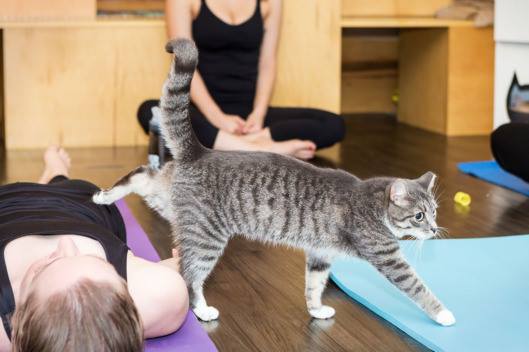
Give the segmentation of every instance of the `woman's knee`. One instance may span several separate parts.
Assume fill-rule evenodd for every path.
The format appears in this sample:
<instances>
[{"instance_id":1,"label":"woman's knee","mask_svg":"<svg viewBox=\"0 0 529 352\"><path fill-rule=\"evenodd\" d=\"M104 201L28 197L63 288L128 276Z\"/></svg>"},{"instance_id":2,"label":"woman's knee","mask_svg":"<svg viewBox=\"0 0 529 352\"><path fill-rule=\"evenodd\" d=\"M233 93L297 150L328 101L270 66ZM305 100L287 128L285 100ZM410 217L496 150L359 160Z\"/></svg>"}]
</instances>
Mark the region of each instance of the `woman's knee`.
<instances>
[{"instance_id":1,"label":"woman's knee","mask_svg":"<svg viewBox=\"0 0 529 352\"><path fill-rule=\"evenodd\" d=\"M329 147L343 140L345 136L346 130L345 122L343 117L333 113L325 111L320 111L320 117L322 121L322 130L323 136L320 148Z\"/></svg>"}]
</instances>

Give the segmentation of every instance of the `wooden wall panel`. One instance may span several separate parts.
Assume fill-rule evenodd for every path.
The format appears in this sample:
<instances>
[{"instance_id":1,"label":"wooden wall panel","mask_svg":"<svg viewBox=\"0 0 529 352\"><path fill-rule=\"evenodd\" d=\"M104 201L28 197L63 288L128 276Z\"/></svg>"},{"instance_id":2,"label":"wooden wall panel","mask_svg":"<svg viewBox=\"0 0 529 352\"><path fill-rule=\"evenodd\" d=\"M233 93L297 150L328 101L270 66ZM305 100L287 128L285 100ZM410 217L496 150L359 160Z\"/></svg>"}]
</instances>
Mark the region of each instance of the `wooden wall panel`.
<instances>
[{"instance_id":1,"label":"wooden wall panel","mask_svg":"<svg viewBox=\"0 0 529 352\"><path fill-rule=\"evenodd\" d=\"M3 31L4 30L0 29L0 152L4 151L5 145L5 120L4 115L5 111L4 106L4 80L3 49Z\"/></svg>"},{"instance_id":2,"label":"wooden wall panel","mask_svg":"<svg viewBox=\"0 0 529 352\"><path fill-rule=\"evenodd\" d=\"M70 23L61 22L9 27L4 30L6 109L6 145L8 149L41 148L52 143L68 146L118 146L146 144L146 138L136 122L136 111L142 100L160 97L161 87L169 66L170 56L163 50L166 39L164 22L159 20L107 20ZM278 73L272 104L278 106L305 106L325 109L336 112L340 111L340 77L341 71L340 24L340 0L290 0L284 2L284 13L278 57Z\"/></svg>"},{"instance_id":3,"label":"wooden wall panel","mask_svg":"<svg viewBox=\"0 0 529 352\"><path fill-rule=\"evenodd\" d=\"M421 128L442 134L446 132L448 69L448 40L447 29L419 29L417 30L405 30L401 32L399 68L399 91L400 97L398 109L398 121Z\"/></svg>"},{"instance_id":4,"label":"wooden wall panel","mask_svg":"<svg viewBox=\"0 0 529 352\"><path fill-rule=\"evenodd\" d=\"M406 30L401 32L401 43L399 73L399 89L401 97L398 110L399 120L414 126L451 136L476 135L488 134L492 131L493 109L493 68L494 56L492 28L482 29L458 27L451 27L446 29L434 29Z\"/></svg>"},{"instance_id":5,"label":"wooden wall panel","mask_svg":"<svg viewBox=\"0 0 529 352\"><path fill-rule=\"evenodd\" d=\"M163 12L165 8L165 0L97 0L97 7L98 11L111 12L122 12L145 11L152 11Z\"/></svg>"},{"instance_id":6,"label":"wooden wall panel","mask_svg":"<svg viewBox=\"0 0 529 352\"><path fill-rule=\"evenodd\" d=\"M63 19L71 20L72 19L91 19L95 18L96 12L96 0L8 0L0 0L0 21L23 20L40 20Z\"/></svg>"},{"instance_id":7,"label":"wooden wall panel","mask_svg":"<svg viewBox=\"0 0 529 352\"><path fill-rule=\"evenodd\" d=\"M65 146L104 146L145 144L146 140L136 121L135 112L141 101L148 98L159 97L163 80L167 73L170 56L164 53L165 33L164 26L138 28L97 26L76 28L32 28L6 29L4 40L5 59L6 129L6 148L39 148L56 142Z\"/></svg>"},{"instance_id":8,"label":"wooden wall panel","mask_svg":"<svg viewBox=\"0 0 529 352\"><path fill-rule=\"evenodd\" d=\"M447 102L448 108L447 135L479 135L488 134L492 131L493 123L493 99L494 52L493 28L482 29L470 28L449 28L449 55L448 98Z\"/></svg>"},{"instance_id":9,"label":"wooden wall panel","mask_svg":"<svg viewBox=\"0 0 529 352\"><path fill-rule=\"evenodd\" d=\"M396 106L392 101L392 96L395 92L398 84L397 73L396 69L347 71L342 73L342 85L341 112L345 114L356 113L386 113L390 114L396 112Z\"/></svg>"},{"instance_id":10,"label":"wooden wall panel","mask_svg":"<svg viewBox=\"0 0 529 352\"><path fill-rule=\"evenodd\" d=\"M302 106L326 109L335 112L339 112L340 108L341 43L340 12L340 0L289 0L283 2L283 17L278 56L278 67L276 84L271 104L278 106Z\"/></svg>"},{"instance_id":11,"label":"wooden wall panel","mask_svg":"<svg viewBox=\"0 0 529 352\"><path fill-rule=\"evenodd\" d=\"M342 41L342 67L346 70L370 68L396 68L398 60L399 40L398 31L374 30L369 31L361 30L348 30L343 32Z\"/></svg>"},{"instance_id":12,"label":"wooden wall panel","mask_svg":"<svg viewBox=\"0 0 529 352\"><path fill-rule=\"evenodd\" d=\"M345 30L342 37L342 55L341 112L345 114L352 113L395 113L397 107L392 101L392 96L397 89L398 45L399 41L398 32L394 30Z\"/></svg>"},{"instance_id":13,"label":"wooden wall panel","mask_svg":"<svg viewBox=\"0 0 529 352\"><path fill-rule=\"evenodd\" d=\"M375 0L342 0L342 14L345 16L433 16L436 10L451 3L451 0Z\"/></svg>"}]
</instances>

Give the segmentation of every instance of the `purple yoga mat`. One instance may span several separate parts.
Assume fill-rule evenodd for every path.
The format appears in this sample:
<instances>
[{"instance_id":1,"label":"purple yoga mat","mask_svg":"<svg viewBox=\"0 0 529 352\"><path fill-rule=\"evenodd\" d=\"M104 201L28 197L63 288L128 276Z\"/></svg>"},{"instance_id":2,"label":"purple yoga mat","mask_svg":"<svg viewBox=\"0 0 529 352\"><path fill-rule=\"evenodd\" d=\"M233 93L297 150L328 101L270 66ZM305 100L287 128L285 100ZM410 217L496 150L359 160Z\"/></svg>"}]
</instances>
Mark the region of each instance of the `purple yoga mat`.
<instances>
[{"instance_id":1,"label":"purple yoga mat","mask_svg":"<svg viewBox=\"0 0 529 352\"><path fill-rule=\"evenodd\" d=\"M162 337L146 340L145 345L145 351L150 352L167 352L171 351L188 352L212 352L217 351L215 346L194 315L190 310L186 320L179 330L172 334ZM123 218L126 227L127 239L127 244L135 255L151 261L157 262L161 259L152 245L143 229L134 217L124 200L120 200L115 203L119 210Z\"/></svg>"}]
</instances>

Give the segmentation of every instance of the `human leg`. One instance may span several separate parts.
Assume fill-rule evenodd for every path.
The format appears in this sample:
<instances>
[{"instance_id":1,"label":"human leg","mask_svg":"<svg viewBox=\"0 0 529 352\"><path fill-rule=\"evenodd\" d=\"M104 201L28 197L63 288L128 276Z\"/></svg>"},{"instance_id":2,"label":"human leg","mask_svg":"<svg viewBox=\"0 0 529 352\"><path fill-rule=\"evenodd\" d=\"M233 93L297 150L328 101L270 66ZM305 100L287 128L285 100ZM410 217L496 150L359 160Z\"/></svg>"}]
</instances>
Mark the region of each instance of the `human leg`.
<instances>
[{"instance_id":1,"label":"human leg","mask_svg":"<svg viewBox=\"0 0 529 352\"><path fill-rule=\"evenodd\" d=\"M44 170L40 178L39 177L38 183L42 184L53 183L61 181L66 179L69 175L69 170L71 165L71 161L69 155L64 149L57 146L51 146L46 149L43 157L45 165Z\"/></svg>"},{"instance_id":2,"label":"human leg","mask_svg":"<svg viewBox=\"0 0 529 352\"><path fill-rule=\"evenodd\" d=\"M272 107L268 110L264 125L269 127L273 141L282 141L294 139L309 140L315 143L318 149L329 147L343 139L345 134L345 124L343 118L338 115L322 110L307 108L282 108Z\"/></svg>"},{"instance_id":3,"label":"human leg","mask_svg":"<svg viewBox=\"0 0 529 352\"><path fill-rule=\"evenodd\" d=\"M297 139L290 140L279 142L274 141L271 137L269 128L266 128L255 134L249 135L235 135L227 133L223 131L219 131L214 145L214 149L223 150L261 151L264 151L293 156L303 160L310 159L314 156L315 146L311 141L305 141Z\"/></svg>"},{"instance_id":4,"label":"human leg","mask_svg":"<svg viewBox=\"0 0 529 352\"><path fill-rule=\"evenodd\" d=\"M209 148L220 150L264 151L273 152L286 155L291 155L303 159L311 159L314 155L315 145L311 142L298 139L275 141L271 137L269 129L265 129L259 133L252 135L237 135L228 133L217 128L192 104L189 110L192 126L197 137L201 144ZM148 133L149 127L149 122L152 117L151 109L159 104L157 100L148 100L143 103L138 110L138 120L143 129ZM247 109L246 104L233 104L224 106L226 113L242 115L244 118Z\"/></svg>"}]
</instances>

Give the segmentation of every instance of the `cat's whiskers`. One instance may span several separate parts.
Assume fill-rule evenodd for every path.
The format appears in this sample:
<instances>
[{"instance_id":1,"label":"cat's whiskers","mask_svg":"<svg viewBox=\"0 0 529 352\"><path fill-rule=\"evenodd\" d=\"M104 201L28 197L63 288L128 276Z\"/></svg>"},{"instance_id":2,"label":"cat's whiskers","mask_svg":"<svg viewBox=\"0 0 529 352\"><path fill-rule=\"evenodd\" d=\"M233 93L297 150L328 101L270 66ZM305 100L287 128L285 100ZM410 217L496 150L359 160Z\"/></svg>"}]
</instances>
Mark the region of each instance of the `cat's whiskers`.
<instances>
[{"instance_id":1,"label":"cat's whiskers","mask_svg":"<svg viewBox=\"0 0 529 352\"><path fill-rule=\"evenodd\" d=\"M449 237L448 233L448 229L444 227L438 227L437 230L436 235L435 237L439 239L445 239Z\"/></svg>"}]
</instances>

